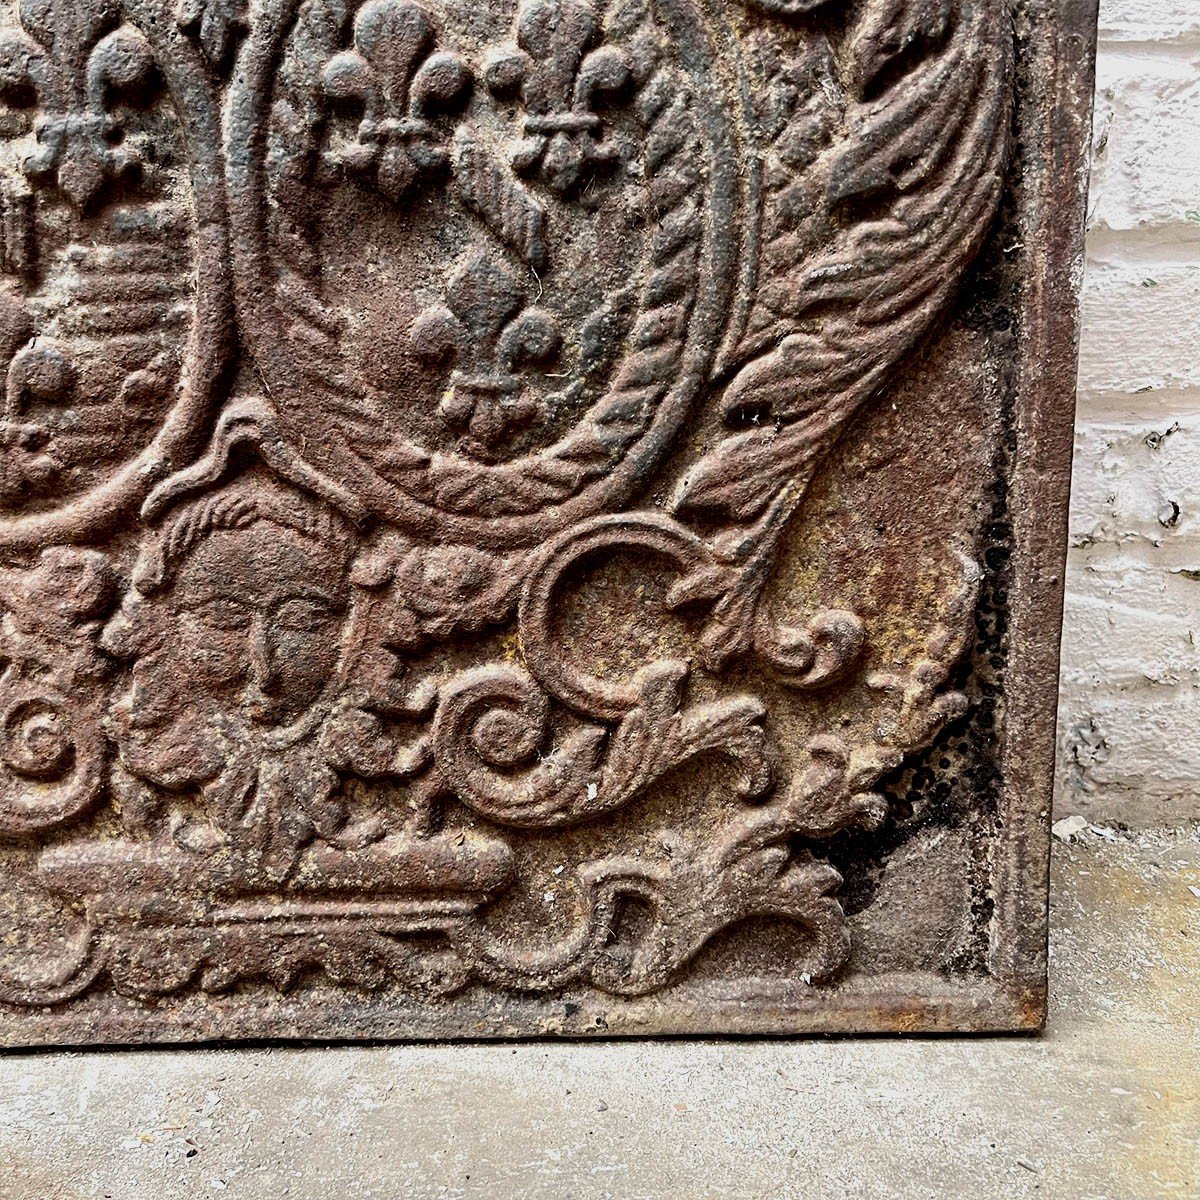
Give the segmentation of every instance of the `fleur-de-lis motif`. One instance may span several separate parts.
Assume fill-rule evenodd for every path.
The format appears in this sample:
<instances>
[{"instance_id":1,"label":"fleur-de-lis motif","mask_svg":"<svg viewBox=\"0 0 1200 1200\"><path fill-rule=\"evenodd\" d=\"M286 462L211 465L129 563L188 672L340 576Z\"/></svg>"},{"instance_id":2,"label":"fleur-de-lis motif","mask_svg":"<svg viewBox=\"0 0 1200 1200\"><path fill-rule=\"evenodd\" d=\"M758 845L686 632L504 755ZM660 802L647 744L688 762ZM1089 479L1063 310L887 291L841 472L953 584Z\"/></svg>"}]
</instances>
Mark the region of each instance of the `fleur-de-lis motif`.
<instances>
[{"instance_id":1,"label":"fleur-de-lis motif","mask_svg":"<svg viewBox=\"0 0 1200 1200\"><path fill-rule=\"evenodd\" d=\"M335 145L327 155L327 161L353 171L373 174L379 190L393 202L402 198L420 178L441 170L448 161L448 133L435 125L434 116L464 99L473 79L469 67L456 53L435 52L436 32L424 9L409 0L373 0L358 12L353 29L353 48L335 55L325 66L322 78L324 91L331 100L361 106L361 116L353 137Z\"/></svg>"},{"instance_id":2,"label":"fleur-de-lis motif","mask_svg":"<svg viewBox=\"0 0 1200 1200\"><path fill-rule=\"evenodd\" d=\"M561 332L556 318L543 310L528 306L524 288L505 266L476 251L450 277L447 287L447 305L428 308L415 321L410 335L416 352L430 363L455 364L449 388L440 402L439 414L450 429L467 433L467 448L486 454L510 431L527 425L538 415L537 399L521 391L520 371L535 365L552 363L561 348Z\"/></svg>"},{"instance_id":3,"label":"fleur-de-lis motif","mask_svg":"<svg viewBox=\"0 0 1200 1200\"><path fill-rule=\"evenodd\" d=\"M524 138L513 151L512 162L519 172L539 172L550 187L563 195L578 186L586 170L596 171L612 165L618 156L617 148L603 137L603 124L595 109L599 97L619 91L630 81L630 70L622 54L612 46L596 46L602 36L601 20L595 4L587 0L524 0L517 15L516 45L502 49L486 62L484 76L488 88L500 97L518 93L526 112Z\"/></svg>"},{"instance_id":4,"label":"fleur-de-lis motif","mask_svg":"<svg viewBox=\"0 0 1200 1200\"><path fill-rule=\"evenodd\" d=\"M118 26L117 6L107 0L40 0L20 6L20 19L24 30L0 41L0 96L13 107L41 107L35 127L38 148L22 164L27 176L36 181L52 183L81 210L90 207L107 184L135 171L142 165L137 149L122 140L124 131L109 109L115 95L134 96L151 81L156 68L148 41L130 26Z\"/></svg>"}]
</instances>

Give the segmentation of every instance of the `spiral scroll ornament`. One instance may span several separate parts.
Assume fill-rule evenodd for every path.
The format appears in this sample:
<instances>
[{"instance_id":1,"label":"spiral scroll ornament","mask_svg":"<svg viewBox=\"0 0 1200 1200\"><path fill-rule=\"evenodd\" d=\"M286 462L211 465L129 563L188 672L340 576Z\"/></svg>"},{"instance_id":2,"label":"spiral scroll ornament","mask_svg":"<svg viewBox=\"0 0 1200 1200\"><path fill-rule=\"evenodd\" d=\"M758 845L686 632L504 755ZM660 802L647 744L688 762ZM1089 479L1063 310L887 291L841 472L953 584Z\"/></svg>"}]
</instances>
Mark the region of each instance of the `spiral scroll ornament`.
<instances>
[{"instance_id":1,"label":"spiral scroll ornament","mask_svg":"<svg viewBox=\"0 0 1200 1200\"><path fill-rule=\"evenodd\" d=\"M106 754L105 740L94 714L67 696L25 681L11 679L0 682L0 832L10 835L26 835L56 828L83 814L96 801L102 785Z\"/></svg>"}]
</instances>

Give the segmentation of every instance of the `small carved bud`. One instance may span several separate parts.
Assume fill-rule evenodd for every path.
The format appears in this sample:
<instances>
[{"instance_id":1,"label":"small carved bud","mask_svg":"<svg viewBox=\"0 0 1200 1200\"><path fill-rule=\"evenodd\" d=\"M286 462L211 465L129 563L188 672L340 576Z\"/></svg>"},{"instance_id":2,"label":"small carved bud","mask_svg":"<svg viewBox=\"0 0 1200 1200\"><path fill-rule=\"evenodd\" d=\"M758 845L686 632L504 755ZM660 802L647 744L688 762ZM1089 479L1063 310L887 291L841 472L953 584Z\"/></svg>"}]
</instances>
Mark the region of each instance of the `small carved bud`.
<instances>
[{"instance_id":1,"label":"small carved bud","mask_svg":"<svg viewBox=\"0 0 1200 1200\"><path fill-rule=\"evenodd\" d=\"M631 78L631 71L623 55L613 47L603 47L588 55L583 64L576 86L577 103L590 104L598 94L617 92L627 86Z\"/></svg>"},{"instance_id":2,"label":"small carved bud","mask_svg":"<svg viewBox=\"0 0 1200 1200\"><path fill-rule=\"evenodd\" d=\"M502 336L500 350L502 355L511 366L523 362L545 362L555 357L561 348L562 336L558 321L549 313L540 309L530 309L510 325Z\"/></svg>"},{"instance_id":3,"label":"small carved bud","mask_svg":"<svg viewBox=\"0 0 1200 1200\"><path fill-rule=\"evenodd\" d=\"M463 334L462 326L449 310L441 306L435 306L420 314L413 323L410 332L410 340L414 350L421 359L431 364L445 364L460 351Z\"/></svg>"},{"instance_id":4,"label":"small carved bud","mask_svg":"<svg viewBox=\"0 0 1200 1200\"><path fill-rule=\"evenodd\" d=\"M0 100L13 107L26 108L36 103L36 94L34 82L39 52L29 39L18 36L8 36L0 40Z\"/></svg>"},{"instance_id":5,"label":"small carved bud","mask_svg":"<svg viewBox=\"0 0 1200 1200\"><path fill-rule=\"evenodd\" d=\"M117 30L100 41L93 52L89 68L89 86L98 94L107 88L132 96L138 95L153 78L155 71L154 56L146 39L131 28L126 27ZM103 95L96 94L96 101L103 101Z\"/></svg>"},{"instance_id":6,"label":"small carved bud","mask_svg":"<svg viewBox=\"0 0 1200 1200\"><path fill-rule=\"evenodd\" d=\"M475 410L476 404L474 396L464 389L452 388L442 397L438 407L439 414L448 428L460 432L468 428Z\"/></svg>"},{"instance_id":7,"label":"small carved bud","mask_svg":"<svg viewBox=\"0 0 1200 1200\"><path fill-rule=\"evenodd\" d=\"M466 63L457 55L445 52L434 54L417 73L412 86L411 104L414 115L429 116L433 110L447 107L464 98L472 83L472 74Z\"/></svg>"},{"instance_id":8,"label":"small carved bud","mask_svg":"<svg viewBox=\"0 0 1200 1200\"><path fill-rule=\"evenodd\" d=\"M528 56L519 52L499 52L491 55L485 63L483 73L484 82L488 89L498 97L510 97L520 89L526 77L529 61Z\"/></svg>"},{"instance_id":9,"label":"small carved bud","mask_svg":"<svg viewBox=\"0 0 1200 1200\"><path fill-rule=\"evenodd\" d=\"M406 194L415 181L419 170L423 170L437 164L428 161L418 162L415 154L409 149L393 142L388 144L378 159L377 174L377 185L382 194L392 202L396 202Z\"/></svg>"},{"instance_id":10,"label":"small carved bud","mask_svg":"<svg viewBox=\"0 0 1200 1200\"><path fill-rule=\"evenodd\" d=\"M42 605L50 605L65 615L81 620L98 617L111 607L116 595L116 578L108 557L98 552L60 546L48 548L43 552L37 569L30 585Z\"/></svg>"},{"instance_id":11,"label":"small carved bud","mask_svg":"<svg viewBox=\"0 0 1200 1200\"><path fill-rule=\"evenodd\" d=\"M15 355L9 369L9 395L48 404L60 403L71 397L76 381L76 371L65 350L53 342L36 341Z\"/></svg>"},{"instance_id":12,"label":"small carved bud","mask_svg":"<svg viewBox=\"0 0 1200 1200\"><path fill-rule=\"evenodd\" d=\"M333 56L326 64L321 77L322 86L326 95L336 101L360 100L370 86L370 67L361 56L353 52L344 52Z\"/></svg>"}]
</instances>

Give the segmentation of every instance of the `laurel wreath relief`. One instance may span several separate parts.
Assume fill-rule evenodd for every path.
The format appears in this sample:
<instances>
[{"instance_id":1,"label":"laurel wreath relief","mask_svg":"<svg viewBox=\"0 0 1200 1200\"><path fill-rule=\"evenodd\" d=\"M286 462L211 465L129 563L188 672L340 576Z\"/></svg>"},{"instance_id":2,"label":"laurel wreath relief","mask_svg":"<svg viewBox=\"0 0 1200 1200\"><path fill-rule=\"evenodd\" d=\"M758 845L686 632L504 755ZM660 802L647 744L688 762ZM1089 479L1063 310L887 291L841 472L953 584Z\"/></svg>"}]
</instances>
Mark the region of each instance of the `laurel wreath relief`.
<instances>
[{"instance_id":1,"label":"laurel wreath relief","mask_svg":"<svg viewBox=\"0 0 1200 1200\"><path fill-rule=\"evenodd\" d=\"M134 996L263 979L283 988L316 966L337 982L448 995L474 979L528 991L585 983L619 996L662 989L720 930L756 916L789 920L810 934L806 979L834 979L850 952L837 872L818 857L819 843L850 827L877 829L888 814L878 783L965 707L946 682L969 645L981 574L968 552L923 656L906 674L862 680L880 713L863 744L819 734L780 773L770 712L750 690L730 691L721 677L747 661L800 694L833 687L859 674L869 630L851 610L818 610L804 627L780 626L763 601L783 539L838 438L936 325L983 245L1003 193L1012 105L1012 32L1006 0L747 0L736 18L752 89L774 105L745 136L755 168L739 202L749 236L738 298L715 290L722 170L705 91L677 62L654 0L520 0L509 36L478 56L461 51L446 24L416 0L183 1L172 18L225 107L229 241L241 339L264 385L226 400L204 447L152 484L132 568L91 549L50 549L29 569L1 572L0 834L68 833L115 796L132 855L161 886L229 899L335 892L346 877L434 891L421 931L442 939L432 956L404 939L410 928L380 915L280 946L253 920L220 937L178 918L174 933L92 922L74 950L0 982L0 1003L58 1004L102 977ZM285 617L337 648L330 676L270 727L243 728L216 700L185 709L168 658L188 560L212 543L262 534L326 552L327 594ZM411 352L443 385L437 414L455 448L431 448L391 427L387 402L346 361L346 316L332 300L308 213L334 188L362 188L401 214L425 194L445 196L479 227L471 256L447 266L445 292L412 322ZM488 922L487 906L515 877L508 831L574 829L627 808L695 759L721 761L730 817L718 831L673 831L657 858L614 852L574 868L580 907L571 928L535 948L516 948ZM154 63L131 22L98 5L66 64L101 81L49 98L44 56L67 42L30 21L0 51L13 94L35 91L42 153L27 169L36 188L61 190L83 211L121 184L139 147L112 149L110 99L149 80ZM585 564L635 550L670 573L667 608L700 616L693 657L652 660L620 685L568 664L554 616ZM554 284L556 229L633 179L648 219L641 278L573 331L528 282ZM396 664L510 625L520 654L413 681ZM703 413L716 413L721 431L677 472L668 510L642 504L687 429ZM66 840L40 860L46 886L72 902L96 885ZM505 439L574 404L583 416L548 445L504 456ZM374 780L409 798L406 815L356 813L346 783ZM258 614L236 597L196 605L226 633L257 629ZM504 142L469 115L477 102L512 115L514 138ZM633 943L613 938L627 904L650 914ZM470 833L437 824L448 803L472 813ZM555 392L546 381L569 349L578 370ZM698 675L727 688L715 699L695 699ZM711 313L728 323L720 357Z\"/></svg>"}]
</instances>

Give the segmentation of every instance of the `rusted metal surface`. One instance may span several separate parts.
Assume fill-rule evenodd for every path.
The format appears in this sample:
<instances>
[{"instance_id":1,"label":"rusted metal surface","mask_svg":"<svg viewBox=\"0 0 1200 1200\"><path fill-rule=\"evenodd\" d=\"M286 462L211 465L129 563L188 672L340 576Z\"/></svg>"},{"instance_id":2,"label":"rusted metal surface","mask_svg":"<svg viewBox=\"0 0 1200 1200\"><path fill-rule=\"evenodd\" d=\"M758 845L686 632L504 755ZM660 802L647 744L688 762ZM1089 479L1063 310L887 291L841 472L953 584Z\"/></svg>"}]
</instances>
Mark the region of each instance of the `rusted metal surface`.
<instances>
[{"instance_id":1,"label":"rusted metal surface","mask_svg":"<svg viewBox=\"0 0 1200 1200\"><path fill-rule=\"evenodd\" d=\"M1045 1010L1045 865L1094 10L1065 0L510 0L485 6L454 0L27 0L0 38L0 315L8 373L0 469L4 675L0 676L0 1036L7 1045L238 1038L1034 1029Z\"/></svg>"}]
</instances>

